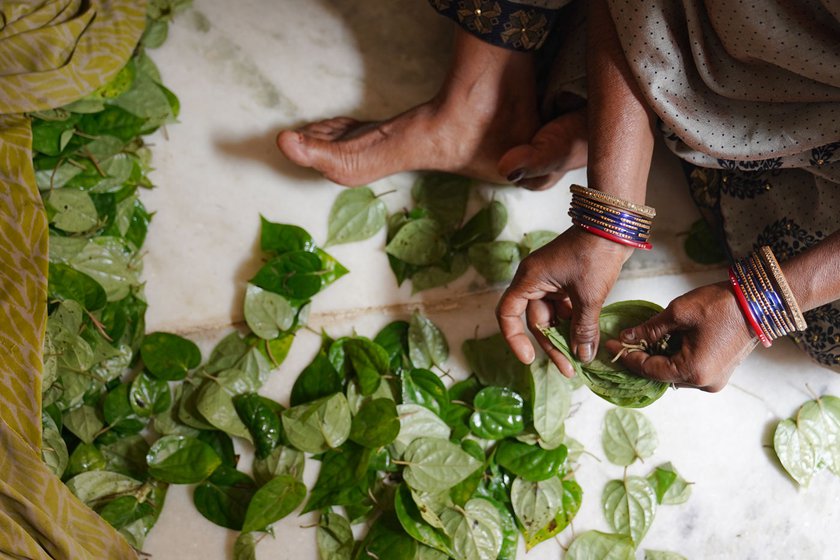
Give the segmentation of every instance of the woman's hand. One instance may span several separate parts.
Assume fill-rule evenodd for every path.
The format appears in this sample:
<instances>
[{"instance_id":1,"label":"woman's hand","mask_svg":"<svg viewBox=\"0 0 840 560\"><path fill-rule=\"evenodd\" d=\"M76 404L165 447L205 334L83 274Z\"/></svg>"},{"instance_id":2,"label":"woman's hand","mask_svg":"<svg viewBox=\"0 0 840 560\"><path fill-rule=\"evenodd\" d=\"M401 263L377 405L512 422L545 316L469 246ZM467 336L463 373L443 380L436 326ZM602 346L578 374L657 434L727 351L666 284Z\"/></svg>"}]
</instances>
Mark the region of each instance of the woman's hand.
<instances>
[{"instance_id":1,"label":"woman's hand","mask_svg":"<svg viewBox=\"0 0 840 560\"><path fill-rule=\"evenodd\" d=\"M650 343L660 340L666 335L671 335L672 340L682 340L678 352L672 356L652 355L641 351L625 353L620 361L630 369L643 376L684 387L694 387L713 392L721 390L727 383L733 371L755 347L757 342L750 331L731 288L726 281L696 289L676 299L662 312L639 326L621 332L621 341L630 344L638 344L643 340ZM623 347L619 341L612 340L606 343L607 349L617 355Z\"/></svg>"},{"instance_id":2,"label":"woman's hand","mask_svg":"<svg viewBox=\"0 0 840 560\"><path fill-rule=\"evenodd\" d=\"M616 280L622 265L633 251L629 248L595 236L573 226L550 243L522 261L512 282L501 298L496 311L501 330L512 350L521 362L530 363L534 360L535 351L526 333L521 316L525 312L529 328L541 346L563 374L569 377L574 375L574 368L565 358L540 332L539 327L551 325L556 317L571 318L571 351L583 361L589 363L597 351L599 336L598 317L603 303Z\"/></svg>"}]
</instances>

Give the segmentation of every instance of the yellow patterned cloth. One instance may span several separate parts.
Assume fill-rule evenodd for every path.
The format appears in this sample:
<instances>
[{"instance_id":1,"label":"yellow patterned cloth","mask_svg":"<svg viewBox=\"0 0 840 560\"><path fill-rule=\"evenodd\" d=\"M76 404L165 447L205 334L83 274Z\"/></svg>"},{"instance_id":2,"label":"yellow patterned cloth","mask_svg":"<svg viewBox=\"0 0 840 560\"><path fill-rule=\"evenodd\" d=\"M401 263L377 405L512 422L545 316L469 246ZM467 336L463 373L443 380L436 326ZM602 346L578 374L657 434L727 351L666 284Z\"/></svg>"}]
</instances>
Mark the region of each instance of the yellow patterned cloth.
<instances>
[{"instance_id":1,"label":"yellow patterned cloth","mask_svg":"<svg viewBox=\"0 0 840 560\"><path fill-rule=\"evenodd\" d=\"M47 311L48 232L45 211L35 183L32 164L30 119L23 113L59 107L82 97L109 82L128 60L145 27L146 1L124 0L3 0L0 4L0 558L99 560L137 558L133 550L109 525L76 499L41 461L41 394L42 350Z\"/></svg>"}]
</instances>

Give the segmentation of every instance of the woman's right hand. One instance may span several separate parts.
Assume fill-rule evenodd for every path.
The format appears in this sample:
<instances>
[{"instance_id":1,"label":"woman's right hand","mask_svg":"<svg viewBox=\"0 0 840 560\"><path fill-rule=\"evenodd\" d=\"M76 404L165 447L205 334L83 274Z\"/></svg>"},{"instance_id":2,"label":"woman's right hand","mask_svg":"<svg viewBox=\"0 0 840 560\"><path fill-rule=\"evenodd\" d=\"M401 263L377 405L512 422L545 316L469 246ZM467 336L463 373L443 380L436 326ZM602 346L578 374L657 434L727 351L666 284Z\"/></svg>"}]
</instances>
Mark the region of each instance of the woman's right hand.
<instances>
[{"instance_id":1,"label":"woman's right hand","mask_svg":"<svg viewBox=\"0 0 840 560\"><path fill-rule=\"evenodd\" d=\"M584 363L590 362L597 352L599 340L599 314L605 300L616 280L623 264L632 253L632 249L588 233L573 225L554 240L522 261L512 282L501 298L496 311L502 333L518 359L524 363L531 363L535 357L535 350L525 331L522 315L526 314L528 327L540 345L565 376L572 377L575 369L541 332L539 328L553 324L556 318L571 319L571 351Z\"/></svg>"}]
</instances>

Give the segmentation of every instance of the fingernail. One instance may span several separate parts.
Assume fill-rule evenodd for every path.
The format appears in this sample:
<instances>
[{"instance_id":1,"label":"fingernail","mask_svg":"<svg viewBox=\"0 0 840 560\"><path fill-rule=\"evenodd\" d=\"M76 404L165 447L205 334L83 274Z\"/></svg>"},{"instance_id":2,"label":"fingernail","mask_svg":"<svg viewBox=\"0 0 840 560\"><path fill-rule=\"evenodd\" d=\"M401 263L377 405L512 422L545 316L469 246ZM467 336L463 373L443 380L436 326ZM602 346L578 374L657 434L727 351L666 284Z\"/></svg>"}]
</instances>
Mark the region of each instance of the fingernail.
<instances>
[{"instance_id":1,"label":"fingernail","mask_svg":"<svg viewBox=\"0 0 840 560\"><path fill-rule=\"evenodd\" d=\"M594 348L592 343L586 343L578 346L578 356L581 361L585 363L589 363L593 357L593 352Z\"/></svg>"},{"instance_id":2,"label":"fingernail","mask_svg":"<svg viewBox=\"0 0 840 560\"><path fill-rule=\"evenodd\" d=\"M518 168L512 172L507 176L507 180L511 183L515 183L519 181L525 177L526 171L524 168Z\"/></svg>"},{"instance_id":3,"label":"fingernail","mask_svg":"<svg viewBox=\"0 0 840 560\"><path fill-rule=\"evenodd\" d=\"M627 329L621 332L621 339L627 342L631 342L636 339L635 338L635 333L633 329Z\"/></svg>"}]
</instances>

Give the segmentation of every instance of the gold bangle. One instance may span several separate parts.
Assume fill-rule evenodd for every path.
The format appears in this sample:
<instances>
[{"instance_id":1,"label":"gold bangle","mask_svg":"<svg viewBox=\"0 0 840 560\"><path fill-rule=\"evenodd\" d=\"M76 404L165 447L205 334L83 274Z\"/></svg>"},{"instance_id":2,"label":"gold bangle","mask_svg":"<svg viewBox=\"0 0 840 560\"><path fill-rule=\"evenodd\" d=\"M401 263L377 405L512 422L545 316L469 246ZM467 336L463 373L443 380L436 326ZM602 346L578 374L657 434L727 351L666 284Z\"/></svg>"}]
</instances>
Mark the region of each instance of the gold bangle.
<instances>
[{"instance_id":1,"label":"gold bangle","mask_svg":"<svg viewBox=\"0 0 840 560\"><path fill-rule=\"evenodd\" d=\"M620 208L637 213L647 218L654 218L656 214L655 208L648 206L634 203L597 190L574 184L571 187L571 192L575 194Z\"/></svg>"},{"instance_id":2,"label":"gold bangle","mask_svg":"<svg viewBox=\"0 0 840 560\"><path fill-rule=\"evenodd\" d=\"M638 228L644 228L651 229L652 221L643 217L634 215L632 218L626 218L620 215L622 212L614 207L599 203L596 201L576 195L573 199L573 206L577 205L596 212L605 212L615 216L623 223Z\"/></svg>"},{"instance_id":3,"label":"gold bangle","mask_svg":"<svg viewBox=\"0 0 840 560\"><path fill-rule=\"evenodd\" d=\"M800 308L782 272L779 264L775 256L769 246L763 246L757 251L769 268L782 295L783 300L791 315L797 331L803 331L807 329L807 324Z\"/></svg>"}]
</instances>

